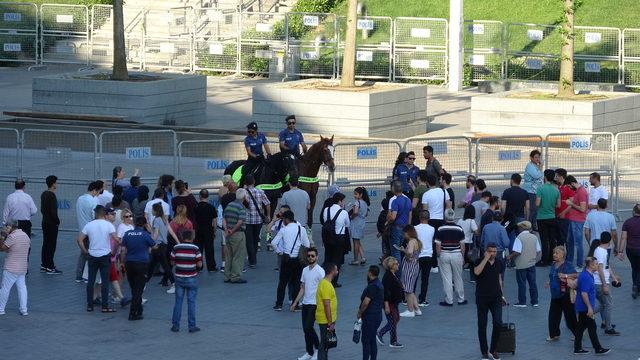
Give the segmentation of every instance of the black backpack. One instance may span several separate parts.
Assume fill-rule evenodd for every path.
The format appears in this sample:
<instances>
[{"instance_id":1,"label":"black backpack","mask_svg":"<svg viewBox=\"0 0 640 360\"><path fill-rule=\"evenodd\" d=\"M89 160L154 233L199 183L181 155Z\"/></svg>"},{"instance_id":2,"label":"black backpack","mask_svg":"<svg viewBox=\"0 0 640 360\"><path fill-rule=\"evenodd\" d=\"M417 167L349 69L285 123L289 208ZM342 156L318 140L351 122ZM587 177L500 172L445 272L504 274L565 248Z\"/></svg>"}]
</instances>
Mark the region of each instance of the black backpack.
<instances>
[{"instance_id":1,"label":"black backpack","mask_svg":"<svg viewBox=\"0 0 640 360\"><path fill-rule=\"evenodd\" d=\"M338 241L338 235L336 232L336 220L339 215L343 210L341 209L337 211L333 218L329 218L330 212L330 208L327 208L327 218L322 226L322 230L321 234L324 245L335 245Z\"/></svg>"}]
</instances>

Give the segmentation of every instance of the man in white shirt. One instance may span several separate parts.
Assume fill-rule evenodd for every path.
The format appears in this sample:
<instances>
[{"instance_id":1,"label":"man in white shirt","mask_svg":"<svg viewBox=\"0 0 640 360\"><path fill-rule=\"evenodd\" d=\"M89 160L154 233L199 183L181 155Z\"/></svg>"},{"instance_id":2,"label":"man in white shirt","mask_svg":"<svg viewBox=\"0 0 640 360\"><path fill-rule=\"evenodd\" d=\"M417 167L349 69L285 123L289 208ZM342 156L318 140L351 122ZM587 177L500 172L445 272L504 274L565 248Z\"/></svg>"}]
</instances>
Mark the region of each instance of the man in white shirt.
<instances>
[{"instance_id":1,"label":"man in white shirt","mask_svg":"<svg viewBox=\"0 0 640 360\"><path fill-rule=\"evenodd\" d=\"M432 267L433 245L433 241L435 232L435 228L428 224L430 215L428 210L422 210L419 215L420 224L415 226L415 228L418 238L422 245L422 249L418 259L420 269L421 283L420 281L421 286L418 298L418 305L421 307L425 307L429 305L429 303L426 299L428 289L430 272Z\"/></svg>"},{"instance_id":2,"label":"man in white shirt","mask_svg":"<svg viewBox=\"0 0 640 360\"><path fill-rule=\"evenodd\" d=\"M31 217L37 213L37 208L31 196L24 192L24 189L26 185L24 179L17 179L14 185L15 191L7 196L3 212L2 224L7 224L13 221L17 222L19 228L25 232L31 238Z\"/></svg>"},{"instance_id":3,"label":"man in white shirt","mask_svg":"<svg viewBox=\"0 0 640 360\"><path fill-rule=\"evenodd\" d=\"M589 200L588 207L591 212L597 210L598 206L597 203L600 198L608 200L609 195L607 190L601 183L601 177L599 173L595 172L590 174L589 181L592 187L589 192Z\"/></svg>"},{"instance_id":4,"label":"man in white shirt","mask_svg":"<svg viewBox=\"0 0 640 360\"><path fill-rule=\"evenodd\" d=\"M93 291L97 273L99 270L102 283L101 290L102 312L113 312L116 310L109 308L109 280L111 263L110 259L112 255L112 241L115 242L117 238L115 228L112 223L106 220L106 210L104 206L99 205L94 208L95 219L84 226L77 240L82 253L86 254L88 263L87 303L87 311L93 311ZM84 243L88 237L88 247Z\"/></svg>"},{"instance_id":5,"label":"man in white shirt","mask_svg":"<svg viewBox=\"0 0 640 360\"><path fill-rule=\"evenodd\" d=\"M97 199L98 205L106 206L107 204L111 202L114 196L111 192L106 189L105 190L105 185L104 181L100 180L96 180L96 184L98 188L98 194Z\"/></svg>"},{"instance_id":6,"label":"man in white shirt","mask_svg":"<svg viewBox=\"0 0 640 360\"><path fill-rule=\"evenodd\" d=\"M451 203L449 195L447 191L437 186L437 179L433 176L427 176L427 182L429 186L429 190L425 192L422 198L423 209L429 211L430 217L429 224L437 230L444 222L444 210L451 208Z\"/></svg>"},{"instance_id":7,"label":"man in white shirt","mask_svg":"<svg viewBox=\"0 0 640 360\"><path fill-rule=\"evenodd\" d=\"M157 188L154 192L153 199L147 202L144 211L146 216L149 224L153 224L154 217L153 215L152 208L155 203L160 203L163 209L164 214L168 217L170 213L171 209L168 203L163 200L164 196L164 192L161 188Z\"/></svg>"},{"instance_id":8,"label":"man in white shirt","mask_svg":"<svg viewBox=\"0 0 640 360\"><path fill-rule=\"evenodd\" d=\"M613 302L609 286L611 276L615 282L618 283L619 279L614 273L608 262L608 250L611 240L611 233L605 232L600 235L600 244L594 251L593 255L598 265L598 271L593 274L594 278L594 282L596 289L596 297L600 305L600 313L603 322L601 326L605 328L605 334L614 336L618 336L621 334L615 330L612 324L611 319Z\"/></svg>"},{"instance_id":9,"label":"man in white shirt","mask_svg":"<svg viewBox=\"0 0 640 360\"><path fill-rule=\"evenodd\" d=\"M285 225L277 234L271 242L275 249L282 249L282 256L280 266L278 287L277 288L277 299L273 309L276 311L281 311L285 293L285 287L288 286L293 289L292 294L299 293L299 281L302 269L301 264L298 258L301 245L307 248L310 246L306 231L302 225L295 221L293 212L289 210L281 214Z\"/></svg>"},{"instance_id":10,"label":"man in white shirt","mask_svg":"<svg viewBox=\"0 0 640 360\"><path fill-rule=\"evenodd\" d=\"M76 202L76 211L78 226L78 231L81 232L87 224L94 219L94 209L97 205L97 197L99 190L98 186L96 182L92 182L88 185L87 192L79 197ZM84 267L87 260L85 253L81 251L78 258L76 269L76 277L75 281L78 283L83 281L83 277Z\"/></svg>"},{"instance_id":11,"label":"man in white shirt","mask_svg":"<svg viewBox=\"0 0 640 360\"><path fill-rule=\"evenodd\" d=\"M319 339L314 329L315 317L315 313L317 308L316 299L317 288L319 283L324 277L325 273L321 266L317 265L318 257L318 252L316 248L309 248L307 251L307 258L308 266L303 269L301 279L300 289L298 295L291 305L290 311L295 311L300 302L302 305L302 317L303 329L305 337L306 352L297 360L311 360L317 358L317 350L319 347Z\"/></svg>"}]
</instances>

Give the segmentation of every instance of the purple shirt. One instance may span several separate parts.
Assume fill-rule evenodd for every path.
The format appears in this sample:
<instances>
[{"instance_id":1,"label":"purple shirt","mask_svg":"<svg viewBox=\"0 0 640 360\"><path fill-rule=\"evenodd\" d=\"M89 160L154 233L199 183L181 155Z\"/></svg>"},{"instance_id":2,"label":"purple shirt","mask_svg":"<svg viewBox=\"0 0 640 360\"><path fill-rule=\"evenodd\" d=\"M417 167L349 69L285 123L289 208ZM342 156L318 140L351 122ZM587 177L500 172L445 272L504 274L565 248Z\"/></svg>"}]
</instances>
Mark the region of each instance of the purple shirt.
<instances>
[{"instance_id":1,"label":"purple shirt","mask_svg":"<svg viewBox=\"0 0 640 360\"><path fill-rule=\"evenodd\" d=\"M640 249L640 216L633 216L625 221L623 224L622 229L623 232L627 232L627 247L631 249Z\"/></svg>"}]
</instances>

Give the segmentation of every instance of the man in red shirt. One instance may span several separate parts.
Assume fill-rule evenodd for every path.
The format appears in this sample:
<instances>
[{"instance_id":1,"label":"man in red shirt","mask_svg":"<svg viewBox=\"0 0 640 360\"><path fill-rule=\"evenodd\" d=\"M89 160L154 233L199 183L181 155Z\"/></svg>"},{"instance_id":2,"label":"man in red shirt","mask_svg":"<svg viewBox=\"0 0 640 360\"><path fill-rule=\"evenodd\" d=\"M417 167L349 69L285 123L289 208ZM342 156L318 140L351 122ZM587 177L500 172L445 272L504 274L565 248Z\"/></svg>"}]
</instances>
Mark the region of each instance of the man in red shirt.
<instances>
[{"instance_id":1,"label":"man in red shirt","mask_svg":"<svg viewBox=\"0 0 640 360\"><path fill-rule=\"evenodd\" d=\"M567 171L562 168L555 169L555 184L559 187L561 202L561 206L555 210L558 221L559 228L558 241L558 245L565 245L569 230L569 220L565 218L569 210L569 206L564 202L576 193L566 181L567 177Z\"/></svg>"},{"instance_id":2,"label":"man in red shirt","mask_svg":"<svg viewBox=\"0 0 640 360\"><path fill-rule=\"evenodd\" d=\"M588 209L588 194L585 188L572 176L568 176L566 180L567 184L575 191L574 195L570 198L564 201L568 209L569 209L565 217L569 222L569 229L566 243L567 253L566 262L573 263L574 247L576 248L577 256L577 264L582 264L584 259L583 242L583 229Z\"/></svg>"}]
</instances>

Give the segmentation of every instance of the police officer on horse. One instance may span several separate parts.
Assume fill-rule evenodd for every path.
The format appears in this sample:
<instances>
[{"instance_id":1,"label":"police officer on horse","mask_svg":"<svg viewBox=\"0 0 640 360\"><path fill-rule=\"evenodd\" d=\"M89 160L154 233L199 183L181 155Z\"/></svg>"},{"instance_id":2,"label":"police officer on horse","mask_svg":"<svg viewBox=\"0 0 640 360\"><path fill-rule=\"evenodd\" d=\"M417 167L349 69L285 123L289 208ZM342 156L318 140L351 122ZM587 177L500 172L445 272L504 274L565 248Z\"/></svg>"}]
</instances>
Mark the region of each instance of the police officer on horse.
<instances>
[{"instance_id":1,"label":"police officer on horse","mask_svg":"<svg viewBox=\"0 0 640 360\"><path fill-rule=\"evenodd\" d=\"M244 140L245 147L248 157L244 169L244 174L249 174L261 166L265 161L264 153L266 152L267 156L271 156L271 152L267 142L266 136L262 132L258 132L258 127L256 122L252 122L247 125L247 135Z\"/></svg>"},{"instance_id":2,"label":"police officer on horse","mask_svg":"<svg viewBox=\"0 0 640 360\"><path fill-rule=\"evenodd\" d=\"M300 146L302 146L303 153L307 153L307 145L305 144L303 134L295 128L296 120L295 115L288 115L285 120L288 127L279 133L279 141L280 149L282 152L294 155L296 158L300 158L302 154L300 152Z\"/></svg>"}]
</instances>

